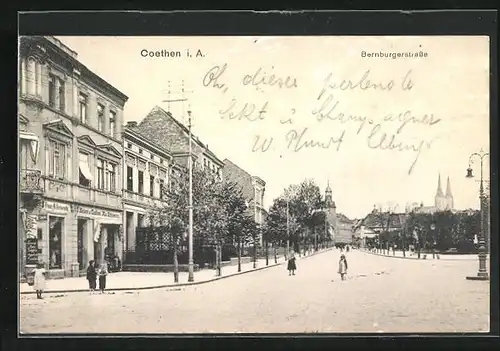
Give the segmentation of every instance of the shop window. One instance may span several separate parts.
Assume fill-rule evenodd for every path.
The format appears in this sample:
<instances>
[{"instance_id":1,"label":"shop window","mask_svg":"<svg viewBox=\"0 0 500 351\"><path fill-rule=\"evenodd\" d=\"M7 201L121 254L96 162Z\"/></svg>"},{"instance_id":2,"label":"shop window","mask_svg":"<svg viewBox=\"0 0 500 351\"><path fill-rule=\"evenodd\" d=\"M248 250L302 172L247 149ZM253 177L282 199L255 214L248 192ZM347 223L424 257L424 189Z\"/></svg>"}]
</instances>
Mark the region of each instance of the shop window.
<instances>
[{"instance_id":1,"label":"shop window","mask_svg":"<svg viewBox=\"0 0 500 351\"><path fill-rule=\"evenodd\" d=\"M49 219L49 269L62 269L62 245L61 245L64 217L52 217L52 215Z\"/></svg>"}]
</instances>

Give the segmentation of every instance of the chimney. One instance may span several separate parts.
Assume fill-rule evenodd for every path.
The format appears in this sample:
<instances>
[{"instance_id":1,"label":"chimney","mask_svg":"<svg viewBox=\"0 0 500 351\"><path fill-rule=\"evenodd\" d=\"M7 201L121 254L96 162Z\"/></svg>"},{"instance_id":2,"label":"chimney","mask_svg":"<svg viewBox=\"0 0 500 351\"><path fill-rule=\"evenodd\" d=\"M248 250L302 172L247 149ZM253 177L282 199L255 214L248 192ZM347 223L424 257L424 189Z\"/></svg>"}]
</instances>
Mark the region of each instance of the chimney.
<instances>
[{"instance_id":1,"label":"chimney","mask_svg":"<svg viewBox=\"0 0 500 351\"><path fill-rule=\"evenodd\" d=\"M135 121L129 121L128 123L127 121L126 127L129 128L133 128L137 127L137 122Z\"/></svg>"}]
</instances>

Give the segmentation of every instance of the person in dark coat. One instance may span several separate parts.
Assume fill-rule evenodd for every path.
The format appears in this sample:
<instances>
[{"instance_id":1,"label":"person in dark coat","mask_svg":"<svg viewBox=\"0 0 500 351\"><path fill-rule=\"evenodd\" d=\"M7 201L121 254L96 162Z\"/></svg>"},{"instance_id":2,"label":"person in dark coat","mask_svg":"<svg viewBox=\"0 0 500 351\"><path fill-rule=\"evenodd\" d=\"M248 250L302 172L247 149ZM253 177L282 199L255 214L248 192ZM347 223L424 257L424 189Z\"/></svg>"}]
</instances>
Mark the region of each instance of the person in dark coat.
<instances>
[{"instance_id":1,"label":"person in dark coat","mask_svg":"<svg viewBox=\"0 0 500 351\"><path fill-rule=\"evenodd\" d=\"M96 286L97 274L94 260L90 260L89 263L86 274L86 279L88 280L90 295L91 293L92 295L96 288Z\"/></svg>"},{"instance_id":2,"label":"person in dark coat","mask_svg":"<svg viewBox=\"0 0 500 351\"><path fill-rule=\"evenodd\" d=\"M292 250L289 256L288 263L288 267L289 275L295 275L295 270L297 269L296 264L296 260L295 255L293 250Z\"/></svg>"}]
</instances>

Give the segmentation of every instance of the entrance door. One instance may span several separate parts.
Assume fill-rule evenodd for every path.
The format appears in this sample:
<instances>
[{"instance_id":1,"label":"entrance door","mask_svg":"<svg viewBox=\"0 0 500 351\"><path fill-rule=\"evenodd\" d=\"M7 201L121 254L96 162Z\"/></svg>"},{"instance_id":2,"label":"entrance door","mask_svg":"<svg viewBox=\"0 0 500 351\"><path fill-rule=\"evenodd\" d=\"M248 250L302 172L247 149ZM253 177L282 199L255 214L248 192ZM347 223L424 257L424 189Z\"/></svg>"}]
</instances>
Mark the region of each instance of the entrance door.
<instances>
[{"instance_id":1,"label":"entrance door","mask_svg":"<svg viewBox=\"0 0 500 351\"><path fill-rule=\"evenodd\" d=\"M77 227L78 234L77 245L78 255L79 269L84 271L85 267L84 254L84 233L86 221L85 219L78 219L78 229Z\"/></svg>"},{"instance_id":2,"label":"entrance door","mask_svg":"<svg viewBox=\"0 0 500 351\"><path fill-rule=\"evenodd\" d=\"M107 243L106 247L107 247L106 253L112 257L114 257L116 253L115 248L115 238L117 226L115 225L108 225L107 230Z\"/></svg>"}]
</instances>

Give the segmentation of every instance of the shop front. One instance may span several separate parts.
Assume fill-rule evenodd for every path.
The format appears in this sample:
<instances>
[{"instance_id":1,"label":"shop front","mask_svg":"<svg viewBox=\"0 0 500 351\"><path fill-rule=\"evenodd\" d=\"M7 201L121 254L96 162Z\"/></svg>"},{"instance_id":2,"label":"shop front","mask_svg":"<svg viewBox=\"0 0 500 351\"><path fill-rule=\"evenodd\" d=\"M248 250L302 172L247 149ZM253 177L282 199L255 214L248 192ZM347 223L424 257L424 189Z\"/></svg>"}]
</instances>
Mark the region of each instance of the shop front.
<instances>
[{"instance_id":1,"label":"shop front","mask_svg":"<svg viewBox=\"0 0 500 351\"><path fill-rule=\"evenodd\" d=\"M122 212L88 207L84 206L78 206L77 212L78 230L78 260L80 270L85 270L90 260L94 260L98 266L105 261L113 263L118 259L121 263L122 254L123 250L122 245Z\"/></svg>"},{"instance_id":2,"label":"shop front","mask_svg":"<svg viewBox=\"0 0 500 351\"><path fill-rule=\"evenodd\" d=\"M72 212L70 204L54 201L44 201L42 210L38 217L37 232L37 241L38 261L44 264L46 269L49 269L49 277L63 277L71 274L72 254L71 250L72 246L72 238L71 231L73 224ZM34 238L34 229L32 235Z\"/></svg>"}]
</instances>

